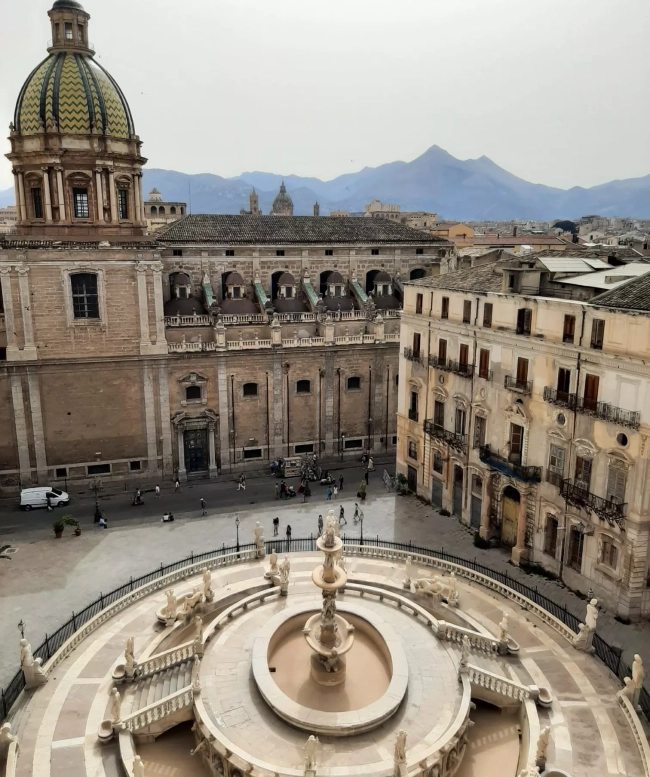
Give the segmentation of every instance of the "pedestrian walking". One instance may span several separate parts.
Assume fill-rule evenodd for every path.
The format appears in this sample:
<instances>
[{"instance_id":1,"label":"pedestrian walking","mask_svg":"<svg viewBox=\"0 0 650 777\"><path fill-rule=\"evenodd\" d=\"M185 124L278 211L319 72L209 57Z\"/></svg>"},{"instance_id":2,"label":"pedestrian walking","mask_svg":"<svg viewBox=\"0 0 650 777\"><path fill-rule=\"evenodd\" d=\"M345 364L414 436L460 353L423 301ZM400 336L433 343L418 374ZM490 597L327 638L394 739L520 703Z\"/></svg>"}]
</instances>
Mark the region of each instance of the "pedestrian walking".
<instances>
[{"instance_id":1,"label":"pedestrian walking","mask_svg":"<svg viewBox=\"0 0 650 777\"><path fill-rule=\"evenodd\" d=\"M355 503L355 508L353 518L353 520L355 524L358 522L359 518L359 510L358 503Z\"/></svg>"},{"instance_id":2,"label":"pedestrian walking","mask_svg":"<svg viewBox=\"0 0 650 777\"><path fill-rule=\"evenodd\" d=\"M156 497L160 497L161 493L160 485L156 484L155 489L155 493Z\"/></svg>"},{"instance_id":3,"label":"pedestrian walking","mask_svg":"<svg viewBox=\"0 0 650 777\"><path fill-rule=\"evenodd\" d=\"M365 479L366 485L369 485L369 470L366 469L365 474Z\"/></svg>"},{"instance_id":4,"label":"pedestrian walking","mask_svg":"<svg viewBox=\"0 0 650 777\"><path fill-rule=\"evenodd\" d=\"M336 484L333 487L333 498L336 499L337 499L338 495L338 488Z\"/></svg>"},{"instance_id":5,"label":"pedestrian walking","mask_svg":"<svg viewBox=\"0 0 650 777\"><path fill-rule=\"evenodd\" d=\"M374 460L372 456L370 456L368 460L368 470L370 471L374 471Z\"/></svg>"},{"instance_id":6,"label":"pedestrian walking","mask_svg":"<svg viewBox=\"0 0 650 777\"><path fill-rule=\"evenodd\" d=\"M327 494L327 500L330 501L331 501L332 497L332 488L330 487L328 487Z\"/></svg>"},{"instance_id":7,"label":"pedestrian walking","mask_svg":"<svg viewBox=\"0 0 650 777\"><path fill-rule=\"evenodd\" d=\"M305 503L307 499L307 498L311 496L311 490L308 482L306 482L303 492L303 503Z\"/></svg>"},{"instance_id":8,"label":"pedestrian walking","mask_svg":"<svg viewBox=\"0 0 650 777\"><path fill-rule=\"evenodd\" d=\"M279 517L275 517L273 520L273 536L278 536L279 530Z\"/></svg>"},{"instance_id":9,"label":"pedestrian walking","mask_svg":"<svg viewBox=\"0 0 650 777\"><path fill-rule=\"evenodd\" d=\"M207 506L205 501L202 497L200 500L200 506L202 511L202 515L205 516L207 515Z\"/></svg>"},{"instance_id":10,"label":"pedestrian walking","mask_svg":"<svg viewBox=\"0 0 650 777\"><path fill-rule=\"evenodd\" d=\"M288 523L286 530L286 535L287 541L289 541L290 543L291 538L292 530L290 525Z\"/></svg>"},{"instance_id":11,"label":"pedestrian walking","mask_svg":"<svg viewBox=\"0 0 650 777\"><path fill-rule=\"evenodd\" d=\"M342 526L347 524L347 521L345 517L343 504L341 505L339 513L339 525Z\"/></svg>"},{"instance_id":12,"label":"pedestrian walking","mask_svg":"<svg viewBox=\"0 0 650 777\"><path fill-rule=\"evenodd\" d=\"M323 519L322 515L319 514L318 519L318 532L319 536L322 535L323 529Z\"/></svg>"},{"instance_id":13,"label":"pedestrian walking","mask_svg":"<svg viewBox=\"0 0 650 777\"><path fill-rule=\"evenodd\" d=\"M280 498L282 499L286 499L287 497L287 489L286 484L284 480L282 480L280 486Z\"/></svg>"},{"instance_id":14,"label":"pedestrian walking","mask_svg":"<svg viewBox=\"0 0 650 777\"><path fill-rule=\"evenodd\" d=\"M179 479L178 480L178 476L175 481L175 492L173 493L177 493L182 491Z\"/></svg>"},{"instance_id":15,"label":"pedestrian walking","mask_svg":"<svg viewBox=\"0 0 650 777\"><path fill-rule=\"evenodd\" d=\"M246 490L246 481L245 476L242 472L238 480L238 483L237 490Z\"/></svg>"},{"instance_id":16,"label":"pedestrian walking","mask_svg":"<svg viewBox=\"0 0 650 777\"><path fill-rule=\"evenodd\" d=\"M53 509L51 502L51 498L48 493L48 495L46 495L46 503L47 511L50 511L50 513Z\"/></svg>"},{"instance_id":17,"label":"pedestrian walking","mask_svg":"<svg viewBox=\"0 0 650 777\"><path fill-rule=\"evenodd\" d=\"M343 490L344 480L344 476L342 475L340 475L339 480L339 491L341 491Z\"/></svg>"}]
</instances>

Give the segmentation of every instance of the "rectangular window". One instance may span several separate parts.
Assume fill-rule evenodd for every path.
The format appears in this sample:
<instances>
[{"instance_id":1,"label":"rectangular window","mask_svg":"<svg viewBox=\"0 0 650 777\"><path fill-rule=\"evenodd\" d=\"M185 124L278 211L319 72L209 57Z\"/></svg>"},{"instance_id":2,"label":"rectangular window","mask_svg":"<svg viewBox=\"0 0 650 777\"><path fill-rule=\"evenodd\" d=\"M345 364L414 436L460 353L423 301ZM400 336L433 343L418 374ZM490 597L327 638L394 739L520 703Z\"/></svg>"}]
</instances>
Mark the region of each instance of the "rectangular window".
<instances>
[{"instance_id":1,"label":"rectangular window","mask_svg":"<svg viewBox=\"0 0 650 777\"><path fill-rule=\"evenodd\" d=\"M475 416L474 423L474 427L473 448L479 448L485 445L487 419L481 416Z\"/></svg>"},{"instance_id":2,"label":"rectangular window","mask_svg":"<svg viewBox=\"0 0 650 777\"><path fill-rule=\"evenodd\" d=\"M416 314L422 314L423 308L423 294L418 293L416 296L416 311L415 309Z\"/></svg>"},{"instance_id":3,"label":"rectangular window","mask_svg":"<svg viewBox=\"0 0 650 777\"><path fill-rule=\"evenodd\" d=\"M601 563L606 565L615 570L617 568L618 556L618 549L611 541L604 540L602 544L601 558L600 559Z\"/></svg>"},{"instance_id":4,"label":"rectangular window","mask_svg":"<svg viewBox=\"0 0 650 777\"><path fill-rule=\"evenodd\" d=\"M77 38L79 42L83 43L84 39L84 29L81 25L77 25Z\"/></svg>"},{"instance_id":5,"label":"rectangular window","mask_svg":"<svg viewBox=\"0 0 650 777\"><path fill-rule=\"evenodd\" d=\"M524 308L518 310L517 317L516 333L522 335L531 335L531 329L532 313L531 309Z\"/></svg>"},{"instance_id":6,"label":"rectangular window","mask_svg":"<svg viewBox=\"0 0 650 777\"><path fill-rule=\"evenodd\" d=\"M576 318L572 315L564 315L563 338L563 343L574 343Z\"/></svg>"},{"instance_id":7,"label":"rectangular window","mask_svg":"<svg viewBox=\"0 0 650 777\"><path fill-rule=\"evenodd\" d=\"M440 428L440 429L444 428L444 414L445 404L435 399L434 406L434 426Z\"/></svg>"},{"instance_id":8,"label":"rectangular window","mask_svg":"<svg viewBox=\"0 0 650 777\"><path fill-rule=\"evenodd\" d=\"M520 357L517 361L517 367L516 378L517 384L519 388L525 389L528 379L528 367L529 363L528 360Z\"/></svg>"},{"instance_id":9,"label":"rectangular window","mask_svg":"<svg viewBox=\"0 0 650 777\"><path fill-rule=\"evenodd\" d=\"M141 469L141 461L137 460L133 461L130 461L129 464L130 471L140 471Z\"/></svg>"},{"instance_id":10,"label":"rectangular window","mask_svg":"<svg viewBox=\"0 0 650 777\"><path fill-rule=\"evenodd\" d=\"M54 32L55 37L54 38L55 42L59 42L60 38L60 25L59 23L55 23L55 34Z\"/></svg>"},{"instance_id":11,"label":"rectangular window","mask_svg":"<svg viewBox=\"0 0 650 777\"><path fill-rule=\"evenodd\" d=\"M508 279L508 288L509 290L513 290L515 285L515 278L514 274L509 274Z\"/></svg>"},{"instance_id":12,"label":"rectangular window","mask_svg":"<svg viewBox=\"0 0 650 777\"><path fill-rule=\"evenodd\" d=\"M0 361L6 361L7 359L6 351L6 347L0 347Z\"/></svg>"},{"instance_id":13,"label":"rectangular window","mask_svg":"<svg viewBox=\"0 0 650 777\"><path fill-rule=\"evenodd\" d=\"M488 379L489 373L490 353L488 349L480 349L479 356L479 377L484 379Z\"/></svg>"},{"instance_id":14,"label":"rectangular window","mask_svg":"<svg viewBox=\"0 0 650 777\"><path fill-rule=\"evenodd\" d=\"M568 401L568 396L570 392L571 370L563 368L559 368L558 372L557 387L558 400L559 399L563 401Z\"/></svg>"},{"instance_id":15,"label":"rectangular window","mask_svg":"<svg viewBox=\"0 0 650 777\"><path fill-rule=\"evenodd\" d=\"M433 458L433 472L439 474L443 474L443 462L442 457L439 451L434 451Z\"/></svg>"},{"instance_id":16,"label":"rectangular window","mask_svg":"<svg viewBox=\"0 0 650 777\"><path fill-rule=\"evenodd\" d=\"M73 40L73 28L72 23L65 22L64 24L65 34L65 39L71 41Z\"/></svg>"},{"instance_id":17,"label":"rectangular window","mask_svg":"<svg viewBox=\"0 0 650 777\"><path fill-rule=\"evenodd\" d=\"M111 474L111 464L95 464L93 465L87 465L87 474L90 475Z\"/></svg>"},{"instance_id":18,"label":"rectangular window","mask_svg":"<svg viewBox=\"0 0 650 777\"><path fill-rule=\"evenodd\" d=\"M590 346L592 349L603 350L604 333L605 321L601 319L594 319L592 322L591 341Z\"/></svg>"},{"instance_id":19,"label":"rectangular window","mask_svg":"<svg viewBox=\"0 0 650 777\"><path fill-rule=\"evenodd\" d=\"M585 377L584 402L584 408L587 410L596 411L597 409L599 388L599 376L588 374Z\"/></svg>"},{"instance_id":20,"label":"rectangular window","mask_svg":"<svg viewBox=\"0 0 650 777\"><path fill-rule=\"evenodd\" d=\"M378 249L371 249L371 255L376 256L377 256L380 254L380 250Z\"/></svg>"},{"instance_id":21,"label":"rectangular window","mask_svg":"<svg viewBox=\"0 0 650 777\"><path fill-rule=\"evenodd\" d=\"M357 390L361 390L361 378L357 376L353 377L349 377L347 380L347 391Z\"/></svg>"},{"instance_id":22,"label":"rectangular window","mask_svg":"<svg viewBox=\"0 0 650 777\"><path fill-rule=\"evenodd\" d=\"M438 360L440 365L443 366L446 364L447 352L447 341L443 339L440 339L438 345Z\"/></svg>"},{"instance_id":23,"label":"rectangular window","mask_svg":"<svg viewBox=\"0 0 650 777\"><path fill-rule=\"evenodd\" d=\"M493 307L492 303L485 303L483 309L483 327L487 328L491 328L492 324L492 319Z\"/></svg>"},{"instance_id":24,"label":"rectangular window","mask_svg":"<svg viewBox=\"0 0 650 777\"><path fill-rule=\"evenodd\" d=\"M584 534L575 526L571 528L569 540L568 563L569 566L579 572L581 572L584 538Z\"/></svg>"},{"instance_id":25,"label":"rectangular window","mask_svg":"<svg viewBox=\"0 0 650 777\"><path fill-rule=\"evenodd\" d=\"M313 444L299 444L294 446L294 454L296 455L308 453L313 453L314 448Z\"/></svg>"},{"instance_id":26,"label":"rectangular window","mask_svg":"<svg viewBox=\"0 0 650 777\"><path fill-rule=\"evenodd\" d=\"M589 491L590 487L590 483L592 460L577 456L575 464L575 485L580 488Z\"/></svg>"},{"instance_id":27,"label":"rectangular window","mask_svg":"<svg viewBox=\"0 0 650 777\"><path fill-rule=\"evenodd\" d=\"M471 322L471 316L472 302L468 300L463 302L463 323L468 324Z\"/></svg>"},{"instance_id":28,"label":"rectangular window","mask_svg":"<svg viewBox=\"0 0 650 777\"><path fill-rule=\"evenodd\" d=\"M41 190L40 188L31 188L32 197L33 211L35 219L43 219L43 210Z\"/></svg>"},{"instance_id":29,"label":"rectangular window","mask_svg":"<svg viewBox=\"0 0 650 777\"><path fill-rule=\"evenodd\" d=\"M128 191L125 189L118 189L118 203L119 219L128 219Z\"/></svg>"},{"instance_id":30,"label":"rectangular window","mask_svg":"<svg viewBox=\"0 0 650 777\"><path fill-rule=\"evenodd\" d=\"M413 333L413 355L416 359L420 357L421 337L420 333Z\"/></svg>"},{"instance_id":31,"label":"rectangular window","mask_svg":"<svg viewBox=\"0 0 650 777\"><path fill-rule=\"evenodd\" d=\"M551 445L550 448L548 472L547 481L558 487L561 487L561 482L563 478L564 470L565 451L561 446Z\"/></svg>"},{"instance_id":32,"label":"rectangular window","mask_svg":"<svg viewBox=\"0 0 650 777\"><path fill-rule=\"evenodd\" d=\"M408 415L410 420L417 422L419 420L418 409L418 392L414 391L411 391L410 396L410 404L409 411Z\"/></svg>"},{"instance_id":33,"label":"rectangular window","mask_svg":"<svg viewBox=\"0 0 650 777\"><path fill-rule=\"evenodd\" d=\"M423 255L424 253L424 249L422 248L416 248L416 252L415 250L416 255Z\"/></svg>"},{"instance_id":34,"label":"rectangular window","mask_svg":"<svg viewBox=\"0 0 650 777\"><path fill-rule=\"evenodd\" d=\"M516 464L521 464L522 460L524 437L524 428L517 424L510 424L510 435L509 442L510 446L509 461Z\"/></svg>"},{"instance_id":35,"label":"rectangular window","mask_svg":"<svg viewBox=\"0 0 650 777\"><path fill-rule=\"evenodd\" d=\"M262 448L245 448L243 451L243 457L245 460L252 459L262 459Z\"/></svg>"},{"instance_id":36,"label":"rectangular window","mask_svg":"<svg viewBox=\"0 0 650 777\"><path fill-rule=\"evenodd\" d=\"M58 478L67 478L67 469L66 467L62 467L60 468L56 468L55 473L55 477Z\"/></svg>"},{"instance_id":37,"label":"rectangular window","mask_svg":"<svg viewBox=\"0 0 650 777\"><path fill-rule=\"evenodd\" d=\"M97 275L92 273L77 273L70 276L73 310L74 319L99 319L98 283Z\"/></svg>"},{"instance_id":38,"label":"rectangular window","mask_svg":"<svg viewBox=\"0 0 650 777\"><path fill-rule=\"evenodd\" d=\"M547 516L545 530L544 549L544 553L555 558L557 546L558 524L557 520L551 516Z\"/></svg>"},{"instance_id":39,"label":"rectangular window","mask_svg":"<svg viewBox=\"0 0 650 777\"><path fill-rule=\"evenodd\" d=\"M606 496L607 500L619 504L625 504L625 499L626 483L627 475L626 471L610 466L608 471L607 492Z\"/></svg>"},{"instance_id":40,"label":"rectangular window","mask_svg":"<svg viewBox=\"0 0 650 777\"><path fill-rule=\"evenodd\" d=\"M172 255L175 257L182 257L183 255L183 250L181 249L173 249L172 251Z\"/></svg>"},{"instance_id":41,"label":"rectangular window","mask_svg":"<svg viewBox=\"0 0 650 777\"><path fill-rule=\"evenodd\" d=\"M449 315L449 297L442 297L442 302L441 319L448 319Z\"/></svg>"},{"instance_id":42,"label":"rectangular window","mask_svg":"<svg viewBox=\"0 0 650 777\"><path fill-rule=\"evenodd\" d=\"M283 250L276 250L276 256L283 257L285 256L285 251Z\"/></svg>"},{"instance_id":43,"label":"rectangular window","mask_svg":"<svg viewBox=\"0 0 650 777\"><path fill-rule=\"evenodd\" d=\"M75 218L81 218L85 219L89 218L88 191L84 188L73 188L73 194L74 212Z\"/></svg>"},{"instance_id":44,"label":"rectangular window","mask_svg":"<svg viewBox=\"0 0 650 777\"><path fill-rule=\"evenodd\" d=\"M230 257L234 257L235 255L235 251L232 249L226 249L225 252L225 256Z\"/></svg>"},{"instance_id":45,"label":"rectangular window","mask_svg":"<svg viewBox=\"0 0 650 777\"><path fill-rule=\"evenodd\" d=\"M332 256L334 255L334 251L331 249L326 249L324 253L325 253L325 256Z\"/></svg>"},{"instance_id":46,"label":"rectangular window","mask_svg":"<svg viewBox=\"0 0 650 777\"><path fill-rule=\"evenodd\" d=\"M466 418L466 414L463 409L457 408L455 414L455 433L460 435L464 435L465 431Z\"/></svg>"},{"instance_id":47,"label":"rectangular window","mask_svg":"<svg viewBox=\"0 0 650 777\"><path fill-rule=\"evenodd\" d=\"M363 448L363 439L346 439L344 443L344 447L346 450L351 449L359 449Z\"/></svg>"},{"instance_id":48,"label":"rectangular window","mask_svg":"<svg viewBox=\"0 0 650 777\"><path fill-rule=\"evenodd\" d=\"M459 348L459 364L463 367L467 367L469 360L469 346L466 344L461 344Z\"/></svg>"}]
</instances>

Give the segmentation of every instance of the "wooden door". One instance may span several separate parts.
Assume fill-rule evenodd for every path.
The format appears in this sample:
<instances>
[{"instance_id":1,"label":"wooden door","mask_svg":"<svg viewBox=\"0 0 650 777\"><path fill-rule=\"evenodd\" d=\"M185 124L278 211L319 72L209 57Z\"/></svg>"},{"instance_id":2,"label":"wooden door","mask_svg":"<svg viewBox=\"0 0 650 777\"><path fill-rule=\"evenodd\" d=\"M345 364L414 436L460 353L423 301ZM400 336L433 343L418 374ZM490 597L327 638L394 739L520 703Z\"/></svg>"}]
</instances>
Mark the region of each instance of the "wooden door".
<instances>
[{"instance_id":1,"label":"wooden door","mask_svg":"<svg viewBox=\"0 0 650 777\"><path fill-rule=\"evenodd\" d=\"M453 499L452 500L452 513L461 519L462 516L463 484L463 469L455 465L454 470Z\"/></svg>"},{"instance_id":2,"label":"wooden door","mask_svg":"<svg viewBox=\"0 0 650 777\"><path fill-rule=\"evenodd\" d=\"M523 447L523 441L524 429L522 426L515 424L511 424L510 429L510 447L509 460L514 463L521 464Z\"/></svg>"},{"instance_id":3,"label":"wooden door","mask_svg":"<svg viewBox=\"0 0 650 777\"><path fill-rule=\"evenodd\" d=\"M502 503L502 515L501 538L501 543L509 547L513 547L516 543L517 535L517 528L519 508L519 503L511 498L504 496Z\"/></svg>"},{"instance_id":4,"label":"wooden door","mask_svg":"<svg viewBox=\"0 0 650 777\"><path fill-rule=\"evenodd\" d=\"M432 506L436 508L442 508L443 490L443 482L434 478L432 480L432 497L431 495Z\"/></svg>"},{"instance_id":5,"label":"wooden door","mask_svg":"<svg viewBox=\"0 0 650 777\"><path fill-rule=\"evenodd\" d=\"M599 386L599 377L588 373L585 377L585 382L584 405L585 409L590 410L595 412L597 409Z\"/></svg>"},{"instance_id":6,"label":"wooden door","mask_svg":"<svg viewBox=\"0 0 650 777\"><path fill-rule=\"evenodd\" d=\"M477 531L480 527L481 521L482 504L482 500L479 496L472 495L471 501L470 526Z\"/></svg>"}]
</instances>

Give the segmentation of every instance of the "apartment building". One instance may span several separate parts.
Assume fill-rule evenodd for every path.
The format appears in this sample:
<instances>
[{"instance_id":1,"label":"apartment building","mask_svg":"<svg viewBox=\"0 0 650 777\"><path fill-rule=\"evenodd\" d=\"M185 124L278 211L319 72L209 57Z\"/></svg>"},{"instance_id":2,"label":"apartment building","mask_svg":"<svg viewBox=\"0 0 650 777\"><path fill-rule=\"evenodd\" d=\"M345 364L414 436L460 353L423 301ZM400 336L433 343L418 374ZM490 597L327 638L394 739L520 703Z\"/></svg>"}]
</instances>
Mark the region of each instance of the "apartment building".
<instances>
[{"instance_id":1,"label":"apartment building","mask_svg":"<svg viewBox=\"0 0 650 777\"><path fill-rule=\"evenodd\" d=\"M594 593L623 617L637 618L650 612L648 580L648 536L650 528L650 491L647 487L650 417L650 275L636 278L586 302L544 297L539 292L541 273L535 262L513 259L444 275L416 280L405 284L398 397L398 471L406 475L412 491L460 519L491 545L509 547L514 564L536 563L560 577L573 588Z\"/></svg>"}]
</instances>

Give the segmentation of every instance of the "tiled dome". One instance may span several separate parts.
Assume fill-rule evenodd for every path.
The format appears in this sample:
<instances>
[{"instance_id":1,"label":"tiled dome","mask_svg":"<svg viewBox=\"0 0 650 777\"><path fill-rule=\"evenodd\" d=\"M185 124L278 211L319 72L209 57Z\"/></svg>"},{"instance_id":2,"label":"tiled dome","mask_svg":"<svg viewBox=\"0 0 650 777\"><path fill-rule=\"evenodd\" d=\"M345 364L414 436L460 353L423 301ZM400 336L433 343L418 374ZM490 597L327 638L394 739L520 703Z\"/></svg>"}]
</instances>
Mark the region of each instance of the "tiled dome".
<instances>
[{"instance_id":1,"label":"tiled dome","mask_svg":"<svg viewBox=\"0 0 650 777\"><path fill-rule=\"evenodd\" d=\"M117 138L128 138L135 134L132 116L127 102L118 85L106 70L89 55L75 52L56 52L47 57L30 75L21 89L16 106L14 120L16 132L23 135L37 134L55 126L61 134L84 135L92 132L107 133ZM58 0L57 8L77 8L76 0Z\"/></svg>"}]
</instances>

